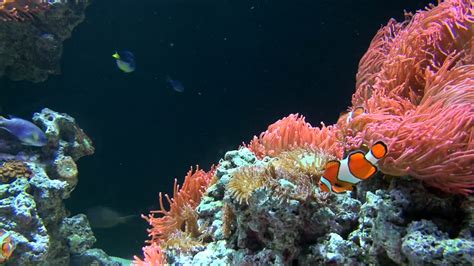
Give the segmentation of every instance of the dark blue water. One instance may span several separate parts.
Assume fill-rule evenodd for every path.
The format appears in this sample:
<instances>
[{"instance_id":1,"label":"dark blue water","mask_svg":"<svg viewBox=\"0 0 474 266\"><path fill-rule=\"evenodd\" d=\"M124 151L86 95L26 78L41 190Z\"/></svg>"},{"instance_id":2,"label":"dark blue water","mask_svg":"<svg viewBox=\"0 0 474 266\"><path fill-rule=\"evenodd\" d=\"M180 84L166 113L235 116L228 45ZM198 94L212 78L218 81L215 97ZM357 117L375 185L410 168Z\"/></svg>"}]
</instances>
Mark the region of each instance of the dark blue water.
<instances>
[{"instance_id":1,"label":"dark blue water","mask_svg":"<svg viewBox=\"0 0 474 266\"><path fill-rule=\"evenodd\" d=\"M265 130L269 124L290 113L302 113L313 126L324 120L329 125L336 121L340 112L346 109L353 93L358 62L378 29L392 17L402 21L404 8L411 11L424 7L429 1L384 1L376 0L354 1L310 0L276 1L264 0L253 1L241 0L96 0L87 11L87 18L65 43L61 75L52 77L47 82L39 84L1 80L2 94L0 101L4 113L28 117L45 106L74 116L80 125L93 140L97 149L96 155L79 160L80 179L79 185L67 205L74 215L94 205L106 205L127 214L146 212L148 208L156 208L158 191L171 192L174 177L182 179L190 166L198 164L207 169L221 157L225 151L237 148L243 141L248 142L252 136ZM110 254L126 257L139 253L146 236L146 222L138 220L129 224L106 230L96 230L98 246ZM118 70L112 57L115 50L132 50L136 57L137 68L134 73L125 74ZM166 75L180 81L185 89L184 93L175 92L166 81Z\"/></svg>"}]
</instances>

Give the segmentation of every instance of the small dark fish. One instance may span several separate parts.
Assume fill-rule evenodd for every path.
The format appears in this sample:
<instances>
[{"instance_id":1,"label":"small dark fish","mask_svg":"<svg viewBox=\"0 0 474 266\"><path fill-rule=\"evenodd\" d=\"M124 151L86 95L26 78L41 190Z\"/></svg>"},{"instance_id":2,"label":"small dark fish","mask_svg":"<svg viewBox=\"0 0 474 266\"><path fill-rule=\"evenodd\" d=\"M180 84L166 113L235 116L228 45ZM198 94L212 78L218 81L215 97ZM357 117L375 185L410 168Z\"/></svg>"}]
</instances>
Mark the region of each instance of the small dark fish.
<instances>
[{"instance_id":1,"label":"small dark fish","mask_svg":"<svg viewBox=\"0 0 474 266\"><path fill-rule=\"evenodd\" d=\"M41 129L31 122L20 118L10 117L10 119L5 118L0 116L0 128L4 129L21 141L24 145L41 147L47 145L47 139L45 133Z\"/></svg>"},{"instance_id":2,"label":"small dark fish","mask_svg":"<svg viewBox=\"0 0 474 266\"><path fill-rule=\"evenodd\" d=\"M117 226L117 225L129 222L133 219L139 217L138 215L133 215L123 216L116 211L108 207L102 206L96 206L87 210L86 213L90 224L92 228L109 228Z\"/></svg>"},{"instance_id":3,"label":"small dark fish","mask_svg":"<svg viewBox=\"0 0 474 266\"><path fill-rule=\"evenodd\" d=\"M167 75L166 80L170 85L176 92L180 92L180 93L184 92L184 87L180 81L172 79L172 78L168 76Z\"/></svg>"},{"instance_id":4,"label":"small dark fish","mask_svg":"<svg viewBox=\"0 0 474 266\"><path fill-rule=\"evenodd\" d=\"M119 52L116 52L111 56L116 59L116 63L119 69L126 73L130 73L134 71L136 68L135 57L133 53L128 51L123 51Z\"/></svg>"}]
</instances>

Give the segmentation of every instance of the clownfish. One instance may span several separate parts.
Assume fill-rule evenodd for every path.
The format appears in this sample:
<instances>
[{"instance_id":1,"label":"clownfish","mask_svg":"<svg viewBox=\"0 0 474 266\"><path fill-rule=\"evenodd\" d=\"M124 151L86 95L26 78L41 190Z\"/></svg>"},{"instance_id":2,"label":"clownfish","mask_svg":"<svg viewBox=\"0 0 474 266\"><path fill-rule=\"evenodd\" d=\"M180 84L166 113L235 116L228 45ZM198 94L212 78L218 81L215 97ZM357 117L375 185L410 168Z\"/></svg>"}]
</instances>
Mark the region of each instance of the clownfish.
<instances>
[{"instance_id":1,"label":"clownfish","mask_svg":"<svg viewBox=\"0 0 474 266\"><path fill-rule=\"evenodd\" d=\"M319 184L321 191L328 192L342 193L343 192L352 190L354 185L375 175L378 171L377 164L379 160L386 156L388 149L385 143L377 141L366 154L360 150L352 152L343 160L334 160L327 162L324 174L320 178Z\"/></svg>"},{"instance_id":2,"label":"clownfish","mask_svg":"<svg viewBox=\"0 0 474 266\"><path fill-rule=\"evenodd\" d=\"M365 108L361 106L354 108L353 110L349 112L345 112L340 115L339 121L341 120L345 120L345 123L348 124L355 118L360 115L366 113Z\"/></svg>"},{"instance_id":3,"label":"clownfish","mask_svg":"<svg viewBox=\"0 0 474 266\"><path fill-rule=\"evenodd\" d=\"M9 259L12 254L14 249L15 249L15 245L12 240L11 238L11 234L8 232L2 229L0 229L0 263L4 263L5 262Z\"/></svg>"},{"instance_id":4,"label":"clownfish","mask_svg":"<svg viewBox=\"0 0 474 266\"><path fill-rule=\"evenodd\" d=\"M355 109L348 113L348 115L346 119L346 122L349 123L356 117L360 115L365 113L365 108L363 107L356 107Z\"/></svg>"}]
</instances>

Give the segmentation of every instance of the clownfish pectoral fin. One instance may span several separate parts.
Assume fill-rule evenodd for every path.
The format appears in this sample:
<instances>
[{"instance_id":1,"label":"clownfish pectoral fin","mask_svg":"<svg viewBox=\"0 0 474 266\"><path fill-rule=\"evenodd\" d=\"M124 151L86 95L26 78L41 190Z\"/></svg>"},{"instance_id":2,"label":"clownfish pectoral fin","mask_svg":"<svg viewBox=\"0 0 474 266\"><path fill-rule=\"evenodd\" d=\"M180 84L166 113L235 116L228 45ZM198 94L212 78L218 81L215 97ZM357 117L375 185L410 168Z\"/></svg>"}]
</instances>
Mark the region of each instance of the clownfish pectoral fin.
<instances>
[{"instance_id":1,"label":"clownfish pectoral fin","mask_svg":"<svg viewBox=\"0 0 474 266\"><path fill-rule=\"evenodd\" d=\"M358 151L351 153L348 157L348 167L351 174L355 177L361 180L365 180L371 177L377 172L377 168L368 160L366 158L364 153L360 151Z\"/></svg>"},{"instance_id":2,"label":"clownfish pectoral fin","mask_svg":"<svg viewBox=\"0 0 474 266\"><path fill-rule=\"evenodd\" d=\"M322 176L319 181L319 186L321 191L326 192L332 192L332 185L327 179Z\"/></svg>"},{"instance_id":3,"label":"clownfish pectoral fin","mask_svg":"<svg viewBox=\"0 0 474 266\"><path fill-rule=\"evenodd\" d=\"M374 157L378 160L379 160L384 157L385 157L388 151L387 145L383 142L381 141L377 141L372 147L370 150L373 156Z\"/></svg>"}]
</instances>

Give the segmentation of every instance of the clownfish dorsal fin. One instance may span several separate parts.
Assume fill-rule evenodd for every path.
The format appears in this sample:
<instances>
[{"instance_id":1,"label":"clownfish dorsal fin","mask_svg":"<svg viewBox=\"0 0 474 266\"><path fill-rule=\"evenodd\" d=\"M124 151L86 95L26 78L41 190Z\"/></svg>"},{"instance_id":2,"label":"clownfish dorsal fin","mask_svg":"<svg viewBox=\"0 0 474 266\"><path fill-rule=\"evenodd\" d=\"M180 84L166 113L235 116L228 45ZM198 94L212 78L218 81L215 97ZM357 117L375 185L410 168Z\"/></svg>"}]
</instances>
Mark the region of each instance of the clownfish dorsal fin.
<instances>
[{"instance_id":1,"label":"clownfish dorsal fin","mask_svg":"<svg viewBox=\"0 0 474 266\"><path fill-rule=\"evenodd\" d=\"M380 159L386 156L386 155L388 151L387 145L383 142L381 141L377 141L372 147L370 151L376 159Z\"/></svg>"}]
</instances>

